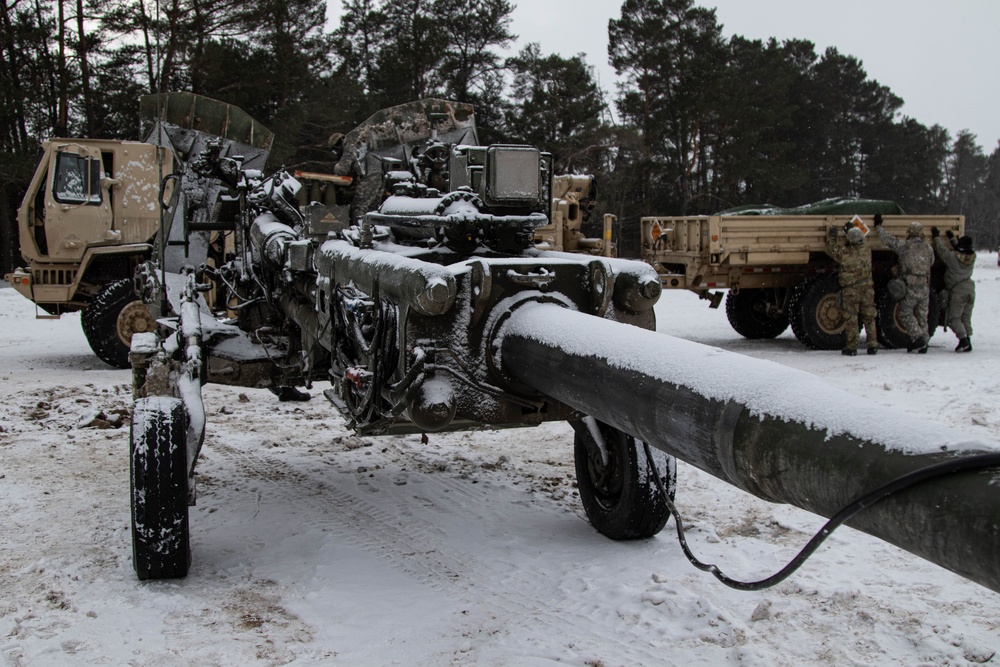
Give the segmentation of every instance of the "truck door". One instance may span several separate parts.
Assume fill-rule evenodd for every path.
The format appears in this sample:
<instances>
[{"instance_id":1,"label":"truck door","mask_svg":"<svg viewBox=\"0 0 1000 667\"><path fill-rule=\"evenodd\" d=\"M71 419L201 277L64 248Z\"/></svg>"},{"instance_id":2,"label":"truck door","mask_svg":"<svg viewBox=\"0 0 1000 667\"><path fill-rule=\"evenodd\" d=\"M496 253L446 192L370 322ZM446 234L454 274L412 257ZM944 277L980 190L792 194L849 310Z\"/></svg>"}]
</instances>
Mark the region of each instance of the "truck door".
<instances>
[{"instance_id":1,"label":"truck door","mask_svg":"<svg viewBox=\"0 0 1000 667\"><path fill-rule=\"evenodd\" d=\"M74 144L58 145L50 158L49 179L46 197L45 234L49 257L53 259L80 260L87 246L111 240L112 212L109 195L100 183L104 175L100 149Z\"/></svg>"}]
</instances>

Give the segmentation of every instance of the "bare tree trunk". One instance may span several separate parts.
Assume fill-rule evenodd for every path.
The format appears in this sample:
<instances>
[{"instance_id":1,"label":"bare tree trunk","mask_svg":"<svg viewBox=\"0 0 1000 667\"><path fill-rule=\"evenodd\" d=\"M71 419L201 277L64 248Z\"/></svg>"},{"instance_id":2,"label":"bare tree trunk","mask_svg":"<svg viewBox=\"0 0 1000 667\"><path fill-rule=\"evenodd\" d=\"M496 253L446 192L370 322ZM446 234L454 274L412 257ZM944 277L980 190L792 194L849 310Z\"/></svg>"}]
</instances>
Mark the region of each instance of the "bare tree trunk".
<instances>
[{"instance_id":1,"label":"bare tree trunk","mask_svg":"<svg viewBox=\"0 0 1000 667\"><path fill-rule=\"evenodd\" d=\"M204 61L205 32L204 25L206 21L201 3L197 0L193 0L192 6L194 11L195 29L195 38L189 63L189 69L191 80L191 91L197 94L204 94Z\"/></svg>"},{"instance_id":2,"label":"bare tree trunk","mask_svg":"<svg viewBox=\"0 0 1000 667\"><path fill-rule=\"evenodd\" d=\"M38 51L39 62L44 63L44 71L37 77L40 83L44 80L47 84L47 94L44 99L49 126L54 128L58 123L58 68L53 62L46 32L41 28L45 25L44 16L42 11L41 0L34 0L34 6L36 23L39 27Z\"/></svg>"},{"instance_id":3,"label":"bare tree trunk","mask_svg":"<svg viewBox=\"0 0 1000 667\"><path fill-rule=\"evenodd\" d=\"M57 120L54 131L57 136L64 137L68 136L68 76L66 67L65 48L65 31L64 0L58 0L58 63L59 79Z\"/></svg>"},{"instance_id":4,"label":"bare tree trunk","mask_svg":"<svg viewBox=\"0 0 1000 667\"><path fill-rule=\"evenodd\" d=\"M91 137L95 136L96 125L94 104L92 98L86 36L84 25L83 0L77 0L76 4L77 16L78 46L78 56L80 63L81 78L86 124L86 136Z\"/></svg>"},{"instance_id":5,"label":"bare tree trunk","mask_svg":"<svg viewBox=\"0 0 1000 667\"><path fill-rule=\"evenodd\" d=\"M169 24L166 51L163 56L157 91L161 93L166 93L169 89L169 81L172 74L176 52L179 47L178 23L181 11L178 0L173 0L170 11L168 13L168 20Z\"/></svg>"},{"instance_id":6,"label":"bare tree trunk","mask_svg":"<svg viewBox=\"0 0 1000 667\"><path fill-rule=\"evenodd\" d=\"M154 45L151 40L150 31L151 17L146 13L145 6L145 0L140 0L137 6L139 13L139 22L143 35L144 53L146 61L146 71L148 83L148 89L150 93L155 93L157 86L157 77L154 66L154 55Z\"/></svg>"},{"instance_id":7,"label":"bare tree trunk","mask_svg":"<svg viewBox=\"0 0 1000 667\"><path fill-rule=\"evenodd\" d=\"M0 0L1 16L3 35L2 51L5 55L0 61L0 77L7 82L11 92L21 90L21 84L19 74L20 67L17 46L15 42L13 28L10 18L10 10L14 7L9 7L6 0ZM15 103L15 98L13 94L4 96L3 103L3 115L5 123L1 144L7 151L16 152L23 150L27 143L27 132L23 106Z\"/></svg>"}]
</instances>

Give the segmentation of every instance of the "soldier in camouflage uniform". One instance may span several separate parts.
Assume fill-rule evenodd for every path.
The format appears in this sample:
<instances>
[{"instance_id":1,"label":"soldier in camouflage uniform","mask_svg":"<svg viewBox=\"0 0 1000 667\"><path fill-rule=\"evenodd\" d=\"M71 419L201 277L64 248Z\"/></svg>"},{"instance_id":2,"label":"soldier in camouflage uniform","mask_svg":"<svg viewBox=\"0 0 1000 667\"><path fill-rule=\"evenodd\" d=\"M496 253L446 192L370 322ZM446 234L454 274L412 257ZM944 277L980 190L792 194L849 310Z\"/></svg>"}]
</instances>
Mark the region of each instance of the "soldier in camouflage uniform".
<instances>
[{"instance_id":1,"label":"soldier in camouflage uniform","mask_svg":"<svg viewBox=\"0 0 1000 667\"><path fill-rule=\"evenodd\" d=\"M866 246L864 233L858 227L849 227L846 233L846 245L838 244L838 227L830 227L827 245L827 253L839 263L839 282L841 286L842 309L847 319L845 327L846 345L842 351L844 355L855 356L857 352L859 333L859 314L865 328L868 355L877 354L876 310L874 298L874 286L872 276L872 263L871 250Z\"/></svg>"},{"instance_id":2,"label":"soldier in camouflage uniform","mask_svg":"<svg viewBox=\"0 0 1000 667\"><path fill-rule=\"evenodd\" d=\"M901 278L906 285L906 294L899 303L901 323L911 337L911 343L907 348L907 352L927 353L929 339L928 320L930 272L934 259L933 249L924 239L922 225L918 222L912 222L907 231L906 241L899 240L882 228L882 219L880 214L876 214L874 223L879 237L884 244L896 253L898 258Z\"/></svg>"},{"instance_id":3,"label":"soldier in camouflage uniform","mask_svg":"<svg viewBox=\"0 0 1000 667\"><path fill-rule=\"evenodd\" d=\"M947 243L939 239L939 230L933 226L932 235L936 254L946 267L944 282L948 295L946 322L959 339L955 352L968 352L972 350L971 341L972 330L971 317L975 302L975 285L972 279L976 258L971 237L963 236L956 241L953 234L950 230L946 232L948 239Z\"/></svg>"}]
</instances>

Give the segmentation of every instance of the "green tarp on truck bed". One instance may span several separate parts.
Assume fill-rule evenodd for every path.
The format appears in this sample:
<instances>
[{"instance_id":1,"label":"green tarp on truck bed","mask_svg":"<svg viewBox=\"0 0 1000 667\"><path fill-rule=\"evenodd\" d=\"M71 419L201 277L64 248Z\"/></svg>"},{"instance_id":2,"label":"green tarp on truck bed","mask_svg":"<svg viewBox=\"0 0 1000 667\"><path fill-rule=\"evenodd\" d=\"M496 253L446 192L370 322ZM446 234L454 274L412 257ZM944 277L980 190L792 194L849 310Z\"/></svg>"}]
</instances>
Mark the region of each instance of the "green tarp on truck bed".
<instances>
[{"instance_id":1,"label":"green tarp on truck bed","mask_svg":"<svg viewBox=\"0 0 1000 667\"><path fill-rule=\"evenodd\" d=\"M873 215L877 213L885 215L901 215L905 213L895 202L884 200L863 199L855 198L830 198L815 203L789 208L781 208L765 204L761 205L750 205L723 210L717 215L732 216L762 215L771 216L836 215Z\"/></svg>"}]
</instances>

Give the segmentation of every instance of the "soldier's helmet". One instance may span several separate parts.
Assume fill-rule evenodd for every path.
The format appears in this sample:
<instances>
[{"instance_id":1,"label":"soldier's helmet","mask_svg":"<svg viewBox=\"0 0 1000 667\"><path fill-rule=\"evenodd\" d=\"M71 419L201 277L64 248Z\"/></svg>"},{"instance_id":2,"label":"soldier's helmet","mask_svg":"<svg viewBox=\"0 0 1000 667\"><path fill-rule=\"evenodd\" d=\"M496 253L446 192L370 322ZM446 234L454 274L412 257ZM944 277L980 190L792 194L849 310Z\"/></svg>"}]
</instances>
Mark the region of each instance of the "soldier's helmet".
<instances>
[{"instance_id":1,"label":"soldier's helmet","mask_svg":"<svg viewBox=\"0 0 1000 667\"><path fill-rule=\"evenodd\" d=\"M915 221L910 223L907 232L907 238L923 238L922 224Z\"/></svg>"},{"instance_id":2,"label":"soldier's helmet","mask_svg":"<svg viewBox=\"0 0 1000 667\"><path fill-rule=\"evenodd\" d=\"M853 245L862 245L864 242L864 232L860 228L852 227L846 234L848 244Z\"/></svg>"}]
</instances>

